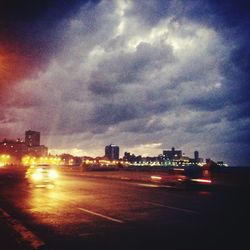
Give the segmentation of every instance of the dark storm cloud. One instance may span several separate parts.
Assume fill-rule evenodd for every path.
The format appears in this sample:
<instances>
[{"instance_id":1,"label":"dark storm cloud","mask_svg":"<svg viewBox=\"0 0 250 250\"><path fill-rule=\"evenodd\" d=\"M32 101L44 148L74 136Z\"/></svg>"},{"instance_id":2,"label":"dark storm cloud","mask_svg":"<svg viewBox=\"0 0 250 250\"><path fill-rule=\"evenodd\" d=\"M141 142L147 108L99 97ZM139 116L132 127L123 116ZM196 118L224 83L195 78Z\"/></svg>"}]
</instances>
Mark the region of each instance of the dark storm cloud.
<instances>
[{"instance_id":1,"label":"dark storm cloud","mask_svg":"<svg viewBox=\"0 0 250 250\"><path fill-rule=\"evenodd\" d=\"M140 134L148 134L153 133L156 131L160 131L165 129L166 127L165 125L159 117L152 117L151 119L145 118L141 118L140 120L137 116L137 119L136 119L129 121L126 122L121 125L119 129L120 132L126 132Z\"/></svg>"},{"instance_id":2,"label":"dark storm cloud","mask_svg":"<svg viewBox=\"0 0 250 250\"><path fill-rule=\"evenodd\" d=\"M90 84L89 89L91 91L95 94L98 95L105 96L109 97L108 96L116 94L117 92L118 91L116 86L114 86L114 83L111 83L105 79L101 79L101 80L92 81Z\"/></svg>"},{"instance_id":3,"label":"dark storm cloud","mask_svg":"<svg viewBox=\"0 0 250 250\"><path fill-rule=\"evenodd\" d=\"M226 117L232 123L231 128L228 128L226 137L228 142L237 144L238 145L248 145L248 149L242 146L241 153L245 152L244 160L247 161L247 157L249 149L250 133L249 129L250 107L250 85L249 87L250 79L249 73L250 67L250 49L249 45L250 33L249 29L250 21L250 9L249 4L245 1L233 1L226 5L220 2L220 6L224 8L224 15L218 16L218 20L221 19L226 28L223 31L225 37L231 41L233 47L228 63L222 66L222 71L225 76L224 83L228 85L225 91L225 98L229 106L227 110Z\"/></svg>"},{"instance_id":4,"label":"dark storm cloud","mask_svg":"<svg viewBox=\"0 0 250 250\"><path fill-rule=\"evenodd\" d=\"M146 22L159 22L166 15L172 14L178 19L189 18L187 19L197 21L206 25L211 26L218 32L223 35L224 39L232 48L230 58L221 66L221 70L225 76L224 83L229 87L226 91L224 97L218 97L218 105L221 105L221 98L229 99L233 103L249 102L250 89L249 86L250 79L249 75L250 65L250 46L249 48L250 32L249 28L250 22L250 4L244 0L232 0L228 1L220 0L193 0L191 1L187 0L181 1L153 1L147 1L142 4L144 8L141 8L141 4L137 3L137 7L132 10L137 12L140 8L144 14L143 17ZM193 103L204 106L202 100L198 100ZM187 74L183 77L192 78L191 74ZM211 105L216 106L215 102L211 103ZM223 101L228 103L228 100Z\"/></svg>"},{"instance_id":5,"label":"dark storm cloud","mask_svg":"<svg viewBox=\"0 0 250 250\"><path fill-rule=\"evenodd\" d=\"M0 59L2 54L4 58L4 63L7 64L6 71L11 71L11 73L5 72L5 76L0 76L0 87L3 92L6 84L14 83L27 77L34 76L34 72L35 72L46 66L51 56L55 56L60 49L62 45L61 39L59 38L61 29L58 25L60 22L69 16L75 14L78 8L89 1L72 0L72 1L57 0L53 1L45 0L22 0L2 0L0 4Z\"/></svg>"},{"instance_id":6,"label":"dark storm cloud","mask_svg":"<svg viewBox=\"0 0 250 250\"><path fill-rule=\"evenodd\" d=\"M59 21L76 12L78 8L84 4L89 1L79 0L73 0L69 1L61 0L56 0L52 1L48 0L2 0L0 4L0 13L1 35L4 34L8 36L26 40L28 42L32 43L36 37L40 33L46 34L48 30L55 28ZM31 38L32 33L35 37ZM96 1L91 1L92 2L98 2Z\"/></svg>"},{"instance_id":7,"label":"dark storm cloud","mask_svg":"<svg viewBox=\"0 0 250 250\"><path fill-rule=\"evenodd\" d=\"M227 77L225 80L227 85L228 85L227 93L231 100L232 104L236 104L235 105L247 102L249 103L250 88L249 87L250 77L248 71L249 73L250 65L250 49L248 45L243 44L239 42L237 46L238 48L232 51L232 52L229 63L223 67L223 72ZM245 43L250 40L250 36L246 39Z\"/></svg>"},{"instance_id":8,"label":"dark storm cloud","mask_svg":"<svg viewBox=\"0 0 250 250\"><path fill-rule=\"evenodd\" d=\"M250 32L249 28L250 22L250 4L244 0L237 1L237 0L226 1L218 0L211 0L207 1L201 0L195 1L174 1L179 4L173 5L169 4L167 7L165 2L161 9L167 12L171 9L175 13L177 18L187 17L189 20L193 20L211 26L222 35L224 40L231 48L230 57L220 65L220 70L224 78L221 83L227 87L214 95L201 96L188 101L187 104L191 105L197 109L214 110L230 106L232 111L227 111L227 119L234 119L234 117L241 118L239 117L245 118L249 117L249 112L247 111L250 104L249 96L250 94L250 89L249 85L250 79L249 73L250 69L250 46L249 48ZM192 80L198 76L195 73L194 78L190 74L186 74L183 79L175 79L178 81ZM154 8L158 8L158 21L162 17L160 9L161 4L157 4ZM239 112L234 112L235 108L234 105L241 105L237 108ZM196 66L197 71L203 76L202 71ZM206 67L203 71L208 69ZM185 2L185 4L180 4Z\"/></svg>"},{"instance_id":9,"label":"dark storm cloud","mask_svg":"<svg viewBox=\"0 0 250 250\"><path fill-rule=\"evenodd\" d=\"M248 123L248 126L243 129L242 127L239 127L233 131L232 130L232 134L230 134L225 142L239 144L241 144L249 146L250 136L250 131L249 127L250 123ZM246 153L249 152L247 149ZM246 154L245 157L247 156ZM244 158L243 160L245 160Z\"/></svg>"},{"instance_id":10,"label":"dark storm cloud","mask_svg":"<svg viewBox=\"0 0 250 250\"><path fill-rule=\"evenodd\" d=\"M215 153L219 161L224 154L232 162L229 151L237 144L239 150L246 151L247 138L249 138L249 79L249 10L243 1L174 0L170 1L155 0L143 1L110 0L94 1L59 1L40 1L6 2L2 10L5 14L0 15L1 30L0 35L6 41L16 41L15 46L5 43L5 47L15 48L15 53L8 53L8 61L19 65L24 57L33 77L14 77L12 81L16 82L15 88L8 91L8 101L3 101L5 110L0 119L4 131L23 131L30 127L41 131L48 139L49 147L67 149L76 143L78 148L92 151L112 141L128 149L139 150L133 153L159 153L159 147L176 145L189 153L198 147L202 152ZM7 72L2 79L9 79ZM38 113L40 119L34 119ZM6 72L2 66L1 72ZM18 71L24 71L25 66Z\"/></svg>"},{"instance_id":11,"label":"dark storm cloud","mask_svg":"<svg viewBox=\"0 0 250 250\"><path fill-rule=\"evenodd\" d=\"M2 0L0 6L0 35L1 39L9 41L13 40L17 40L21 46L21 49L27 53L31 50L35 50L35 53L40 56L50 53L55 49L55 39L56 34L55 29L58 22L68 14L69 15L78 3L78 1L70 1L70 2L58 0L54 1L39 0L35 1L26 0L22 1L14 0Z\"/></svg>"},{"instance_id":12,"label":"dark storm cloud","mask_svg":"<svg viewBox=\"0 0 250 250\"><path fill-rule=\"evenodd\" d=\"M218 24L217 25L217 27L228 28L238 27L241 26L241 27L245 26L249 20L249 16L250 6L248 2L249 1L241 0L233 0L229 1L217 0L210 0L208 1L207 1L210 7L210 11L212 15L209 15L214 17L213 24L214 25ZM193 10L190 14L189 16L194 18L198 18L201 20L206 20L206 14L205 12L201 12L200 16L199 14L195 15L195 10ZM203 1L198 1L202 4L203 4Z\"/></svg>"},{"instance_id":13,"label":"dark storm cloud","mask_svg":"<svg viewBox=\"0 0 250 250\"><path fill-rule=\"evenodd\" d=\"M225 108L225 113L228 120L231 121L236 121L240 119L246 119L250 117L250 102L246 102L236 105L232 105L226 109Z\"/></svg>"},{"instance_id":14,"label":"dark storm cloud","mask_svg":"<svg viewBox=\"0 0 250 250\"><path fill-rule=\"evenodd\" d=\"M189 10L191 11L186 15L191 19L198 20L211 25L222 34L225 40L232 48L229 60L222 65L221 69L225 77L225 82L229 87L228 98L231 98L232 103L241 103L249 100L248 96L250 93L249 82L250 78L248 73L250 69L250 49L249 45L250 33L249 27L250 23L250 6L249 2L244 0L218 1L206 1L207 8L202 8L198 9L197 7L202 5L205 1L195 1L199 4L194 8ZM209 10L209 15L203 12Z\"/></svg>"},{"instance_id":15,"label":"dark storm cloud","mask_svg":"<svg viewBox=\"0 0 250 250\"><path fill-rule=\"evenodd\" d=\"M230 101L225 99L224 95L219 91L217 92L212 94L210 93L205 93L201 96L194 96L193 98L183 102L183 104L188 106L195 110L212 111L214 111L226 108L227 105L230 105Z\"/></svg>"},{"instance_id":16,"label":"dark storm cloud","mask_svg":"<svg viewBox=\"0 0 250 250\"><path fill-rule=\"evenodd\" d=\"M113 124L117 124L120 122L133 119L134 118L138 117L139 113L139 112L135 106L131 103L132 104L115 104L117 105L112 104L108 104L95 107L94 116L93 124L98 123L106 125Z\"/></svg>"},{"instance_id":17,"label":"dark storm cloud","mask_svg":"<svg viewBox=\"0 0 250 250\"><path fill-rule=\"evenodd\" d=\"M98 69L92 73L91 80L89 88L94 94L99 95L111 95L117 93L119 90L119 85L126 84L130 84L138 81L145 71L153 68L158 69L167 63L171 63L175 60L172 49L171 47L164 44L156 44L152 45L146 42L142 42L137 45L135 51L131 52L124 52L124 51L113 54L109 57L103 59L98 65Z\"/></svg>"}]
</instances>

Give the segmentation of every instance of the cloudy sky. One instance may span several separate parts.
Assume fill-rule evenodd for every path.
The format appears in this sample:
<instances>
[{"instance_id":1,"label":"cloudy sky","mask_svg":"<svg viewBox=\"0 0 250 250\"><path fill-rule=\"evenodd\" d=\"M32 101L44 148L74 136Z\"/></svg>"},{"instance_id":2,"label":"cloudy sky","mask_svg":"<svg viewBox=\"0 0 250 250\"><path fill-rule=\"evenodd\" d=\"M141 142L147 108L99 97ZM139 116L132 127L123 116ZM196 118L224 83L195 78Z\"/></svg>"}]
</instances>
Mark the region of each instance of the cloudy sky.
<instances>
[{"instance_id":1,"label":"cloudy sky","mask_svg":"<svg viewBox=\"0 0 250 250\"><path fill-rule=\"evenodd\" d=\"M193 151L198 150L201 157L222 160L232 165L247 165L250 160L250 91L249 80L250 62L249 58L250 20L250 9L246 1L198 0L102 0L98 1L62 0L14 0L3 0L0 4L0 140L4 138L14 139L18 137L24 138L24 131L30 129L41 132L43 144L47 145L52 153L68 152L77 155L99 156L104 154L104 146L113 143L119 145L122 153L127 150L132 153L152 156L161 154L163 149L169 149L173 146L184 151L189 156L193 156Z\"/></svg>"}]
</instances>

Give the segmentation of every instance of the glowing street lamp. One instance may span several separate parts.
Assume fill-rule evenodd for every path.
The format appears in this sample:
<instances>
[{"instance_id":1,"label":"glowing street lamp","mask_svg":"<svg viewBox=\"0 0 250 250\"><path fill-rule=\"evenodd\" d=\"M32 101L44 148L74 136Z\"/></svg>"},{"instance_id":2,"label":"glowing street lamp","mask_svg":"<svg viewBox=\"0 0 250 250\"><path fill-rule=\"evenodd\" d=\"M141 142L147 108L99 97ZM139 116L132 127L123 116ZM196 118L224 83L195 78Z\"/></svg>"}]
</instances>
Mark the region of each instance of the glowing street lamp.
<instances>
[{"instance_id":1,"label":"glowing street lamp","mask_svg":"<svg viewBox=\"0 0 250 250\"><path fill-rule=\"evenodd\" d=\"M6 154L2 154L0 157L0 166L4 166L10 163L10 155Z\"/></svg>"}]
</instances>

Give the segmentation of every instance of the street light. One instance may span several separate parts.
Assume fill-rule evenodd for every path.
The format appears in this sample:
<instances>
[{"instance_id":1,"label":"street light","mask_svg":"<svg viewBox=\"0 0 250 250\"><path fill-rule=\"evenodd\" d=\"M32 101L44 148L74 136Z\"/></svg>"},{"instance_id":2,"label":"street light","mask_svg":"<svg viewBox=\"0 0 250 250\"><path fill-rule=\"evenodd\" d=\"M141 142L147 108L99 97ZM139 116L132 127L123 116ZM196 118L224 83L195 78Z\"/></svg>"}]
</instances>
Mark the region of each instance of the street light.
<instances>
[{"instance_id":1,"label":"street light","mask_svg":"<svg viewBox=\"0 0 250 250\"><path fill-rule=\"evenodd\" d=\"M10 159L10 155L6 154L2 154L0 158L0 166L4 166L8 164L9 164Z\"/></svg>"}]
</instances>

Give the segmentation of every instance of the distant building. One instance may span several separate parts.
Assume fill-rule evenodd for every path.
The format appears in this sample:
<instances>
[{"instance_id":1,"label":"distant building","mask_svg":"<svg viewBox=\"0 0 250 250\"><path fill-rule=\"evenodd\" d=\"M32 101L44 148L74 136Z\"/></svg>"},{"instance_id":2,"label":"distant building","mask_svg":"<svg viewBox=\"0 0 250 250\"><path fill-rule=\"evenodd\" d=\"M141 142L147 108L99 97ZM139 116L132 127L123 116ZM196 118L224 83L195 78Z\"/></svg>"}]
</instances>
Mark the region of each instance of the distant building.
<instances>
[{"instance_id":1,"label":"distant building","mask_svg":"<svg viewBox=\"0 0 250 250\"><path fill-rule=\"evenodd\" d=\"M28 130L28 131L25 132L25 144L30 147L39 146L40 146L40 132Z\"/></svg>"},{"instance_id":2,"label":"distant building","mask_svg":"<svg viewBox=\"0 0 250 250\"><path fill-rule=\"evenodd\" d=\"M14 140L4 139L4 140L0 142L0 154L5 154L10 155L11 163L20 163L22 158L25 156L36 157L43 157L48 155L48 149L45 145L40 145L40 132L32 131L30 130L25 132L25 142L20 139Z\"/></svg>"},{"instance_id":3,"label":"distant building","mask_svg":"<svg viewBox=\"0 0 250 250\"><path fill-rule=\"evenodd\" d=\"M175 149L173 146L171 150L165 150L164 149L163 154L166 160L180 160L182 157L182 151L180 150L175 150Z\"/></svg>"},{"instance_id":4,"label":"distant building","mask_svg":"<svg viewBox=\"0 0 250 250\"><path fill-rule=\"evenodd\" d=\"M111 145L107 145L105 148L105 157L109 159L110 160L119 160L119 146L113 145L115 144L109 144Z\"/></svg>"},{"instance_id":5,"label":"distant building","mask_svg":"<svg viewBox=\"0 0 250 250\"><path fill-rule=\"evenodd\" d=\"M26 155L27 154L31 156L40 157L47 156L48 154L48 149L46 146L42 145L40 145L40 132L29 130L25 132L25 144L28 146Z\"/></svg>"},{"instance_id":6,"label":"distant building","mask_svg":"<svg viewBox=\"0 0 250 250\"><path fill-rule=\"evenodd\" d=\"M199 152L198 151L194 151L194 162L197 163L199 162Z\"/></svg>"},{"instance_id":7,"label":"distant building","mask_svg":"<svg viewBox=\"0 0 250 250\"><path fill-rule=\"evenodd\" d=\"M140 155L137 156L133 154L128 153L130 152L125 152L124 155L123 160L126 161L130 162L131 163L137 162L138 164L141 160L142 162L142 156Z\"/></svg>"},{"instance_id":8,"label":"distant building","mask_svg":"<svg viewBox=\"0 0 250 250\"><path fill-rule=\"evenodd\" d=\"M36 146L28 147L27 154L31 156L39 157L43 157L48 155L48 149L47 147L43 145L38 145L40 146Z\"/></svg>"},{"instance_id":9,"label":"distant building","mask_svg":"<svg viewBox=\"0 0 250 250\"><path fill-rule=\"evenodd\" d=\"M79 166L82 162L82 158L80 157L74 156L70 154L64 153L65 154L61 154L60 157L64 165L77 165Z\"/></svg>"},{"instance_id":10,"label":"distant building","mask_svg":"<svg viewBox=\"0 0 250 250\"><path fill-rule=\"evenodd\" d=\"M11 162L14 163L19 162L23 155L27 154L28 148L26 144L19 139L15 140L4 139L4 140L0 142L0 154L7 154L11 156Z\"/></svg>"}]
</instances>

